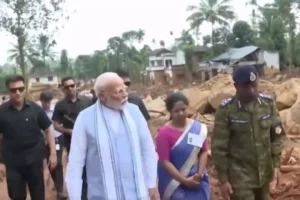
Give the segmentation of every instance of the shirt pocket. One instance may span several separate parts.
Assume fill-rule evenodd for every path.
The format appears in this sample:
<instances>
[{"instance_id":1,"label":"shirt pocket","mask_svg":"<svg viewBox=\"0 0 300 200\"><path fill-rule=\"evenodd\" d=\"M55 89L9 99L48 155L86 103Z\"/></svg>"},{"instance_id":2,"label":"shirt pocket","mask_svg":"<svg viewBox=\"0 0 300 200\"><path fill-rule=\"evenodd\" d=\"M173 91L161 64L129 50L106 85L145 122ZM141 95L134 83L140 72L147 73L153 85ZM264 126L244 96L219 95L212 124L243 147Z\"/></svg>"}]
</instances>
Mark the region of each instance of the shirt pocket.
<instances>
[{"instance_id":1,"label":"shirt pocket","mask_svg":"<svg viewBox=\"0 0 300 200\"><path fill-rule=\"evenodd\" d=\"M258 123L259 123L261 129L270 129L270 128L272 124L271 114L264 114L264 115L259 117Z\"/></svg>"},{"instance_id":2,"label":"shirt pocket","mask_svg":"<svg viewBox=\"0 0 300 200\"><path fill-rule=\"evenodd\" d=\"M259 137L261 141L264 145L265 147L269 147L270 143L270 131L272 123L272 118L271 114L265 114L261 116L260 116L258 120L259 128L259 133L257 137Z\"/></svg>"}]
</instances>

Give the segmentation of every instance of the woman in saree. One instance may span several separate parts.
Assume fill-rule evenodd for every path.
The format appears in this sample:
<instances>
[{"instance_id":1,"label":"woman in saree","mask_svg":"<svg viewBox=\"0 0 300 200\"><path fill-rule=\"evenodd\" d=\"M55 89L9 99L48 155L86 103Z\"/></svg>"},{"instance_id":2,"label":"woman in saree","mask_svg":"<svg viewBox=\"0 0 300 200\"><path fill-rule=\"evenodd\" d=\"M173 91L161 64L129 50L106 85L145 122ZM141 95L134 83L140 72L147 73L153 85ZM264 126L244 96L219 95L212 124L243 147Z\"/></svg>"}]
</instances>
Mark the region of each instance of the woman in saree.
<instances>
[{"instance_id":1,"label":"woman in saree","mask_svg":"<svg viewBox=\"0 0 300 200\"><path fill-rule=\"evenodd\" d=\"M157 152L159 157L158 172L158 188L162 200L209 200L209 188L208 175L206 169L207 159L208 153L206 137L207 135L207 127L198 121L187 118L188 99L182 93L174 93L167 97L166 102L166 107L170 114L170 121L160 128L157 139Z\"/></svg>"}]
</instances>

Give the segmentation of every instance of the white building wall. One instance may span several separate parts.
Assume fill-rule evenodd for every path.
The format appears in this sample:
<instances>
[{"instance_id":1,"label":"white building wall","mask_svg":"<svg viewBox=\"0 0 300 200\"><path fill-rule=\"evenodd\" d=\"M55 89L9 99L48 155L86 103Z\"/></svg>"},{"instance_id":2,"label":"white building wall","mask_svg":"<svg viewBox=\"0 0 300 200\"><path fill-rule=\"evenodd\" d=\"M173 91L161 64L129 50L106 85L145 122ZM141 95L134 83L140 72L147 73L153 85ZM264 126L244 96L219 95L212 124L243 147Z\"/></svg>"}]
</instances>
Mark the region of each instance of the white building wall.
<instances>
[{"instance_id":1,"label":"white building wall","mask_svg":"<svg viewBox=\"0 0 300 200\"><path fill-rule=\"evenodd\" d=\"M267 67L272 67L276 69L279 69L280 67L279 53L277 52L264 51L264 60L266 63Z\"/></svg>"},{"instance_id":2,"label":"white building wall","mask_svg":"<svg viewBox=\"0 0 300 200\"><path fill-rule=\"evenodd\" d=\"M52 81L48 81L48 76L46 77L40 77L30 78L29 81L29 87L34 83L49 84L57 84L59 83L58 78L57 76L53 76L53 80ZM39 82L36 81L36 78L39 78Z\"/></svg>"},{"instance_id":3,"label":"white building wall","mask_svg":"<svg viewBox=\"0 0 300 200\"><path fill-rule=\"evenodd\" d=\"M280 68L280 64L279 53L277 52L267 51L263 50L259 52L259 61L260 63L265 62L267 67L272 67L276 69L279 69Z\"/></svg>"},{"instance_id":4,"label":"white building wall","mask_svg":"<svg viewBox=\"0 0 300 200\"><path fill-rule=\"evenodd\" d=\"M162 54L162 56L158 57L154 56L150 56L149 59L149 67L159 67L165 66L166 59L167 60L172 60L172 65L181 65L186 64L185 59L185 55L183 51L182 50L178 50L175 55L173 54L167 53L169 54ZM160 60L162 61L162 65L158 65L158 61ZM154 66L152 64L154 60Z\"/></svg>"},{"instance_id":5,"label":"white building wall","mask_svg":"<svg viewBox=\"0 0 300 200\"><path fill-rule=\"evenodd\" d=\"M185 59L185 54L182 50L178 50L176 53L176 59L175 63L172 64L176 65L182 65L186 64Z\"/></svg>"}]
</instances>

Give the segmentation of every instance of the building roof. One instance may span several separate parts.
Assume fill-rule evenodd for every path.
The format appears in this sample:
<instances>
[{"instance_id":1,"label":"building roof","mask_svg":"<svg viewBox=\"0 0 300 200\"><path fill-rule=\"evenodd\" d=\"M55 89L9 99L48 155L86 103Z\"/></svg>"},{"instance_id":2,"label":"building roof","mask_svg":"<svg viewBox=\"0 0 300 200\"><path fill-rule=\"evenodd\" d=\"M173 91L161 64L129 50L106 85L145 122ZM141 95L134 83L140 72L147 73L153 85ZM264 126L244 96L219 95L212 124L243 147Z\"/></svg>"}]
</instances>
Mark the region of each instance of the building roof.
<instances>
[{"instance_id":1,"label":"building roof","mask_svg":"<svg viewBox=\"0 0 300 200\"><path fill-rule=\"evenodd\" d=\"M33 74L32 72L29 76L30 78L43 77L53 76L57 76L54 72L47 68L36 68L35 70L34 68Z\"/></svg>"},{"instance_id":2,"label":"building roof","mask_svg":"<svg viewBox=\"0 0 300 200\"><path fill-rule=\"evenodd\" d=\"M156 49L151 52L150 55L151 56L160 56L161 54L168 53L174 53L172 51L165 48L159 48L161 49Z\"/></svg>"},{"instance_id":3,"label":"building roof","mask_svg":"<svg viewBox=\"0 0 300 200\"><path fill-rule=\"evenodd\" d=\"M259 49L259 47L253 46L244 46L246 47L238 48L232 48L230 49L226 52L210 60L215 61L234 60L239 60L252 53L258 49Z\"/></svg>"}]
</instances>

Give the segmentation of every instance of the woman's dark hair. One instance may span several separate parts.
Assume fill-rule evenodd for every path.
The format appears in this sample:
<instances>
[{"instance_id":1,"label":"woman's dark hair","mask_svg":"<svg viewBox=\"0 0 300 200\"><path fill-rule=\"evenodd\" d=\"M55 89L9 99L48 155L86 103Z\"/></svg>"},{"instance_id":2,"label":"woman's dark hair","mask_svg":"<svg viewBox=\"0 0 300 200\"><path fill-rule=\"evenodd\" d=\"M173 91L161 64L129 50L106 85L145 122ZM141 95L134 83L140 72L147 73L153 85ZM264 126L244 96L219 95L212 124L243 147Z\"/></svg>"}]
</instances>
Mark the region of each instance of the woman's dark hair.
<instances>
[{"instance_id":1,"label":"woman's dark hair","mask_svg":"<svg viewBox=\"0 0 300 200\"><path fill-rule=\"evenodd\" d=\"M166 107L169 112L173 109L175 103L179 102L180 101L184 102L187 106L189 103L189 102L187 98L182 93L178 92L176 93L174 93L168 96L166 100Z\"/></svg>"}]
</instances>

